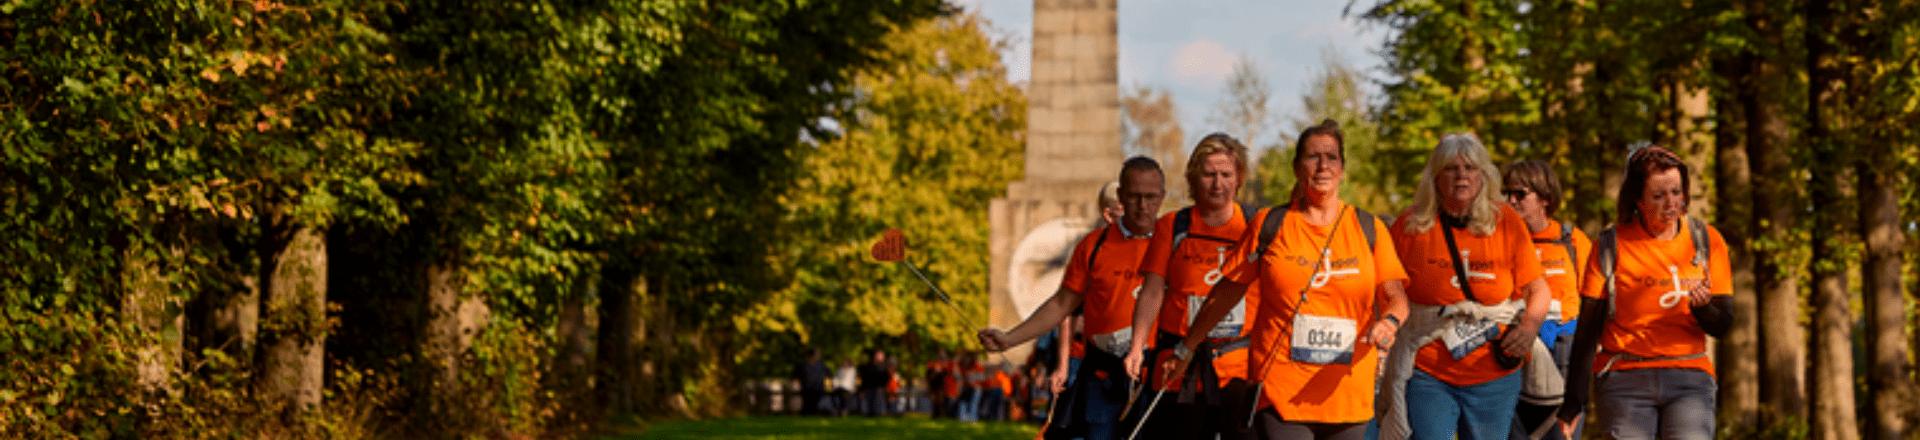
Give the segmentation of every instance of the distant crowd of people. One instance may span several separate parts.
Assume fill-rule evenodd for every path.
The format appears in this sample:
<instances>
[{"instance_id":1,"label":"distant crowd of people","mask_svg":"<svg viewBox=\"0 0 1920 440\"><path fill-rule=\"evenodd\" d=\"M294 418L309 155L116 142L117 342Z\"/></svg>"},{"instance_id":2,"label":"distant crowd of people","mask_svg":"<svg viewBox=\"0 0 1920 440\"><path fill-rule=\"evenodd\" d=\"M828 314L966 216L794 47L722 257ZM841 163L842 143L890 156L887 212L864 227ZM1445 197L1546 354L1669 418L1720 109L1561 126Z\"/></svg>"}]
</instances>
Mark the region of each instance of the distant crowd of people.
<instances>
[{"instance_id":1,"label":"distant crowd of people","mask_svg":"<svg viewBox=\"0 0 1920 440\"><path fill-rule=\"evenodd\" d=\"M912 411L926 412L932 417L971 421L1034 420L1043 418L1054 391L1034 386L1033 377L1046 377L1049 370L1042 362L1047 356L1035 356L1023 363L1027 368L1021 369L1004 360L998 363L983 362L982 354L970 353L954 356L943 350L928 364L916 387L907 385L914 382L901 378L897 359L889 358L883 349L870 349L867 362L857 364L851 359L843 360L835 370L824 363L818 350L809 350L805 361L795 368L791 378L799 383L801 403L798 413L809 416L896 416ZM916 395L923 393L925 401Z\"/></svg>"}]
</instances>

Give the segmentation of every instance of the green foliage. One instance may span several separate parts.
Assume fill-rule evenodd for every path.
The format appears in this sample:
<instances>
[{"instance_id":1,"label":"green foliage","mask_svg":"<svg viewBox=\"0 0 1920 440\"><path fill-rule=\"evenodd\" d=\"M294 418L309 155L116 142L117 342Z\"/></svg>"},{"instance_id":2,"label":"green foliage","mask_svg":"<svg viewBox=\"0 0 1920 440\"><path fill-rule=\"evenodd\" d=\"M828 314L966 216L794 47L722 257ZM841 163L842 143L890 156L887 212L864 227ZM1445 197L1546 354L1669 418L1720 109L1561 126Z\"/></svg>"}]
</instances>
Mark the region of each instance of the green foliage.
<instances>
[{"instance_id":1,"label":"green foliage","mask_svg":"<svg viewBox=\"0 0 1920 440\"><path fill-rule=\"evenodd\" d=\"M1291 130L1281 134L1283 143L1260 159L1257 185L1275 204L1286 203L1296 179L1291 166L1294 148L1300 134L1310 127L1328 119L1335 121L1341 130L1344 146L1346 176L1342 182L1341 200L1380 215L1395 215L1411 200L1413 183L1418 179L1386 172L1393 168L1376 158L1376 152L1384 148L1379 139L1381 128L1361 86L1366 79L1360 70L1339 60L1330 50L1321 57L1326 70L1315 75L1310 86L1310 94L1302 98L1307 117L1292 121Z\"/></svg>"},{"instance_id":2,"label":"green foliage","mask_svg":"<svg viewBox=\"0 0 1920 440\"><path fill-rule=\"evenodd\" d=\"M872 261L867 251L882 230L899 227L908 237L908 256L964 308L975 326L985 322L987 299L987 203L1019 176L1026 105L1022 92L1007 81L997 56L1000 43L988 39L978 16L966 15L917 22L894 30L877 66L862 70L853 82L854 96L834 116L843 131L831 139L816 139L795 152L809 172L778 200L787 232L776 236L777 249L766 266L787 269L793 283L736 320L740 329L767 334L764 345L748 346L742 358L762 361L748 367L765 375L784 374L799 346L814 346L836 359L881 341L876 336L904 337L953 348L971 345L972 330L901 264Z\"/></svg>"}]
</instances>

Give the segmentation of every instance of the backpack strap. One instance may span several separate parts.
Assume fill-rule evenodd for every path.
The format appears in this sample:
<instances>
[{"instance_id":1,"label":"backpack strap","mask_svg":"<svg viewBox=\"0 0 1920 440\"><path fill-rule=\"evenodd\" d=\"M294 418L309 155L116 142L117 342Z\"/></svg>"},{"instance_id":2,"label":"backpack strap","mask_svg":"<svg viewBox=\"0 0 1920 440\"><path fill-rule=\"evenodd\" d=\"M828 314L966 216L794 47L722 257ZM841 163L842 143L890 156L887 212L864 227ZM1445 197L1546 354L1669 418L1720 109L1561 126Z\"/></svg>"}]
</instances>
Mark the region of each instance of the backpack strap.
<instances>
[{"instance_id":1,"label":"backpack strap","mask_svg":"<svg viewBox=\"0 0 1920 440\"><path fill-rule=\"evenodd\" d=\"M1608 305L1607 319L1611 320L1617 307L1615 299L1615 267L1617 260L1617 227L1609 227L1598 234L1594 245L1595 261L1599 266L1605 282L1605 296Z\"/></svg>"},{"instance_id":2,"label":"backpack strap","mask_svg":"<svg viewBox=\"0 0 1920 440\"><path fill-rule=\"evenodd\" d=\"M1258 238L1258 244L1248 259L1250 263L1263 258L1272 241L1277 235L1279 229L1290 210L1292 204L1288 203L1269 208L1262 222L1262 226Z\"/></svg>"},{"instance_id":3,"label":"backpack strap","mask_svg":"<svg viewBox=\"0 0 1920 440\"><path fill-rule=\"evenodd\" d=\"M1268 209L1259 234L1257 249L1251 254L1250 261L1262 258L1270 246L1292 205L1288 203ZM1375 215L1357 207L1353 207L1356 218L1360 225L1367 242L1369 253L1376 245Z\"/></svg>"},{"instance_id":4,"label":"backpack strap","mask_svg":"<svg viewBox=\"0 0 1920 440\"><path fill-rule=\"evenodd\" d=\"M1107 237L1114 225L1110 224L1107 227L1102 229L1099 236L1090 251L1089 257L1087 261L1087 272L1091 275L1094 269L1098 255Z\"/></svg>"},{"instance_id":5,"label":"backpack strap","mask_svg":"<svg viewBox=\"0 0 1920 440\"><path fill-rule=\"evenodd\" d=\"M1569 261L1571 265L1568 270L1574 274L1573 278L1575 281L1575 292L1579 291L1580 279L1583 274L1584 268L1580 264L1572 235L1573 231L1573 227L1568 223L1562 221L1562 233L1559 242L1567 253Z\"/></svg>"},{"instance_id":6,"label":"backpack strap","mask_svg":"<svg viewBox=\"0 0 1920 440\"><path fill-rule=\"evenodd\" d=\"M1177 251L1182 241L1187 237L1192 221L1192 207L1187 207L1181 209L1175 213L1173 224L1170 251Z\"/></svg>"},{"instance_id":7,"label":"backpack strap","mask_svg":"<svg viewBox=\"0 0 1920 440\"><path fill-rule=\"evenodd\" d=\"M1705 223L1699 218L1688 216L1687 221L1695 251L1693 260L1694 264L1702 270L1703 279L1710 279L1711 274L1708 267L1710 249L1708 233Z\"/></svg>"},{"instance_id":8,"label":"backpack strap","mask_svg":"<svg viewBox=\"0 0 1920 440\"><path fill-rule=\"evenodd\" d=\"M1574 273L1575 289L1577 291L1584 266L1580 266L1577 253L1574 246L1574 241L1572 236L1573 228L1569 223L1561 222L1561 233L1558 238L1550 239L1533 239L1534 244L1544 244L1549 243L1558 244L1563 247L1567 254L1570 266L1568 269Z\"/></svg>"},{"instance_id":9,"label":"backpack strap","mask_svg":"<svg viewBox=\"0 0 1920 440\"><path fill-rule=\"evenodd\" d=\"M1193 235L1189 233L1192 223L1192 205L1176 212L1173 225L1173 235L1170 249L1177 250L1183 240ZM1241 213L1244 224L1251 224L1255 210L1237 202L1233 203ZM1215 237L1202 235L1198 237L1231 244L1237 242L1238 237Z\"/></svg>"}]
</instances>

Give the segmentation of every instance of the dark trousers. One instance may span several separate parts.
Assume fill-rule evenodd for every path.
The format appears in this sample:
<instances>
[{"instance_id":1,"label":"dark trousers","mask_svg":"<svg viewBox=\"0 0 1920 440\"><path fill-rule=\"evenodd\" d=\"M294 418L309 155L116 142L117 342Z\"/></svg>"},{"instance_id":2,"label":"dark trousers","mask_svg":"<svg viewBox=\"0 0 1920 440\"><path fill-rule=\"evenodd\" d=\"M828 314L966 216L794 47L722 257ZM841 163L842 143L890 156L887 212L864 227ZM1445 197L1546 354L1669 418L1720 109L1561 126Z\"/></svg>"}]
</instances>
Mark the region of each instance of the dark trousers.
<instances>
[{"instance_id":1,"label":"dark trousers","mask_svg":"<svg viewBox=\"0 0 1920 440\"><path fill-rule=\"evenodd\" d=\"M801 415L816 415L822 413L821 404L825 394L825 390L821 389L805 389L801 390L802 404L800 411Z\"/></svg>"}]
</instances>

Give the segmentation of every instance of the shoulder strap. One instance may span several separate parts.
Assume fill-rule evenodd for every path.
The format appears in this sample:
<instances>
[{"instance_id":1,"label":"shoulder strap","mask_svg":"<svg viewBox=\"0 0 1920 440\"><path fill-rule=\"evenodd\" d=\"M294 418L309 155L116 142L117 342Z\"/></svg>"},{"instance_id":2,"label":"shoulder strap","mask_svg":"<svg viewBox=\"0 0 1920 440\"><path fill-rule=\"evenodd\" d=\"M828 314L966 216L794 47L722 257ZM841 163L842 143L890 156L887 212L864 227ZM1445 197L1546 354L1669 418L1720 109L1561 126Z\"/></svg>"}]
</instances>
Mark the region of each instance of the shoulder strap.
<instances>
[{"instance_id":1,"label":"shoulder strap","mask_svg":"<svg viewBox=\"0 0 1920 440\"><path fill-rule=\"evenodd\" d=\"M1559 242L1567 253L1570 266L1569 265L1568 271L1573 274L1572 278L1574 281L1576 295L1579 288L1581 278L1584 274L1584 268L1580 264L1572 235L1573 231L1573 227L1568 222L1562 222L1562 232Z\"/></svg>"},{"instance_id":2,"label":"shoulder strap","mask_svg":"<svg viewBox=\"0 0 1920 440\"><path fill-rule=\"evenodd\" d=\"M1262 228L1259 234L1257 247L1249 260L1259 259L1265 254L1271 243L1276 237L1278 231L1289 211L1292 204L1288 203L1270 208L1262 222ZM1377 236L1373 214L1354 206L1354 211L1367 242L1369 253L1376 245Z\"/></svg>"},{"instance_id":3,"label":"shoulder strap","mask_svg":"<svg viewBox=\"0 0 1920 440\"><path fill-rule=\"evenodd\" d=\"M1099 235L1090 251L1090 254L1087 261L1087 269L1089 274L1092 274L1099 253L1107 237L1114 225L1110 224L1105 228L1101 229Z\"/></svg>"},{"instance_id":4,"label":"shoulder strap","mask_svg":"<svg viewBox=\"0 0 1920 440\"><path fill-rule=\"evenodd\" d=\"M1470 279L1466 272L1466 268L1461 259L1454 235L1451 231L1451 227L1442 222L1437 226L1442 229L1445 240L1448 247L1449 253L1460 288L1468 301L1476 301L1476 298L1471 289Z\"/></svg>"},{"instance_id":5,"label":"shoulder strap","mask_svg":"<svg viewBox=\"0 0 1920 440\"><path fill-rule=\"evenodd\" d=\"M1249 225L1252 223L1253 217L1257 209L1251 208L1243 204L1236 202L1234 202L1242 214L1243 222Z\"/></svg>"},{"instance_id":6,"label":"shoulder strap","mask_svg":"<svg viewBox=\"0 0 1920 440\"><path fill-rule=\"evenodd\" d=\"M1269 208L1262 222L1262 226L1258 238L1258 245L1248 260L1250 262L1259 260L1263 257L1287 215L1291 205L1289 203Z\"/></svg>"},{"instance_id":7,"label":"shoulder strap","mask_svg":"<svg viewBox=\"0 0 1920 440\"><path fill-rule=\"evenodd\" d=\"M1703 221L1696 217L1688 216L1687 220L1694 249L1693 263L1702 270L1703 279L1711 276L1708 266L1710 250L1708 232L1706 226Z\"/></svg>"},{"instance_id":8,"label":"shoulder strap","mask_svg":"<svg viewBox=\"0 0 1920 440\"><path fill-rule=\"evenodd\" d=\"M1617 233L1616 228L1611 227L1599 232L1594 244L1595 256L1594 261L1598 263L1605 282L1605 296L1608 306L1607 317L1609 321L1613 316L1616 308L1615 293L1615 265L1617 261Z\"/></svg>"},{"instance_id":9,"label":"shoulder strap","mask_svg":"<svg viewBox=\"0 0 1920 440\"><path fill-rule=\"evenodd\" d=\"M1187 237L1192 221L1191 207L1183 208L1176 212L1173 223L1170 250L1177 251L1182 241Z\"/></svg>"},{"instance_id":10,"label":"shoulder strap","mask_svg":"<svg viewBox=\"0 0 1920 440\"><path fill-rule=\"evenodd\" d=\"M1356 206L1355 205L1354 210L1368 245L1368 252L1371 252L1377 244L1375 225L1375 215Z\"/></svg>"}]
</instances>

